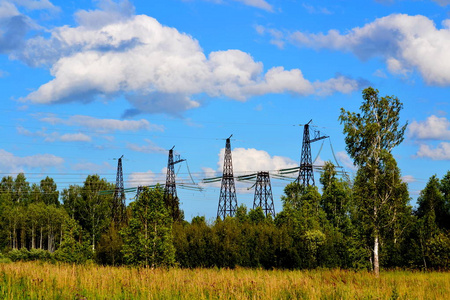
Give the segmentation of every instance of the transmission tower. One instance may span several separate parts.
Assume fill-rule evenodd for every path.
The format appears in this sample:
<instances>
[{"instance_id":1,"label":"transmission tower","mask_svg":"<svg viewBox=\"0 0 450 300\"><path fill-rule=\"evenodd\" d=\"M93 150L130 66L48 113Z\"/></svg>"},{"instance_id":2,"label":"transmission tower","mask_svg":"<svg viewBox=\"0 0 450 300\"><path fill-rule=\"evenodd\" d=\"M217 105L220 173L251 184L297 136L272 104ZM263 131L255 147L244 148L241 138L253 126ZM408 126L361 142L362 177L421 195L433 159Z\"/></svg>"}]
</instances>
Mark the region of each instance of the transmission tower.
<instances>
[{"instance_id":1,"label":"transmission tower","mask_svg":"<svg viewBox=\"0 0 450 300\"><path fill-rule=\"evenodd\" d=\"M139 185L136 190L136 197L135 195L136 200L140 198L139 197L141 193L142 192L144 187L140 185Z\"/></svg>"},{"instance_id":2,"label":"transmission tower","mask_svg":"<svg viewBox=\"0 0 450 300\"><path fill-rule=\"evenodd\" d=\"M232 163L231 145L230 141L232 134L226 141L223 172L221 184L221 188L218 207L217 218L221 217L223 220L227 215L234 217L237 207L237 200L234 179Z\"/></svg>"},{"instance_id":3,"label":"transmission tower","mask_svg":"<svg viewBox=\"0 0 450 300\"><path fill-rule=\"evenodd\" d=\"M311 153L311 143L327 138L329 136L320 136L320 131L315 131L315 135L313 139L310 139L309 124L313 121L311 120L306 124L304 126L303 139L301 157L299 172L298 179L297 177L297 182L306 187L310 185L315 186L315 183L313 169L313 165Z\"/></svg>"},{"instance_id":4,"label":"transmission tower","mask_svg":"<svg viewBox=\"0 0 450 300\"><path fill-rule=\"evenodd\" d=\"M179 200L177 196L175 177L174 165L185 160L180 158L177 154L174 161L173 149L175 145L169 152L166 180L164 194L164 199L166 206L169 210L173 220L181 220L181 212L179 206Z\"/></svg>"},{"instance_id":5,"label":"transmission tower","mask_svg":"<svg viewBox=\"0 0 450 300\"><path fill-rule=\"evenodd\" d=\"M256 209L257 207L261 207L266 217L270 214L275 217L275 211L271 186L269 172L258 172L255 187L255 192L254 196L253 209Z\"/></svg>"},{"instance_id":6,"label":"transmission tower","mask_svg":"<svg viewBox=\"0 0 450 300\"><path fill-rule=\"evenodd\" d=\"M123 178L122 162L123 154L118 160L117 174L116 178L116 182L112 206L112 217L116 224L118 224L125 219L125 209L126 205L125 202L125 198Z\"/></svg>"}]
</instances>

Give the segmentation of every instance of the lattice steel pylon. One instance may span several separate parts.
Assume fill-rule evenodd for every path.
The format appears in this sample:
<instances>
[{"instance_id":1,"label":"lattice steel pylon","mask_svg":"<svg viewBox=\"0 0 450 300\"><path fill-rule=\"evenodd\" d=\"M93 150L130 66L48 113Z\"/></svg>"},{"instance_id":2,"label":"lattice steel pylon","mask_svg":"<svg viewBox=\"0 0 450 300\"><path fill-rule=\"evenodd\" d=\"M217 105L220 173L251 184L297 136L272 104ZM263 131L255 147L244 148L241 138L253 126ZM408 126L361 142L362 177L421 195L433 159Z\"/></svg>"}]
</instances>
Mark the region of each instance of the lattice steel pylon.
<instances>
[{"instance_id":1,"label":"lattice steel pylon","mask_svg":"<svg viewBox=\"0 0 450 300\"><path fill-rule=\"evenodd\" d=\"M321 136L319 131L315 132L315 137L311 140L310 138L309 125L313 121L311 120L306 124L304 126L302 148L300 164L299 173L298 177L296 181L305 187L310 185L315 186L315 182L313 169L313 165L311 153L311 143L327 138L329 136Z\"/></svg>"},{"instance_id":2,"label":"lattice steel pylon","mask_svg":"<svg viewBox=\"0 0 450 300\"><path fill-rule=\"evenodd\" d=\"M118 165L117 169L116 182L113 199L112 206L112 217L114 221L117 225L123 221L124 221L126 217L125 208L126 207L125 200L126 199L124 190L123 175L122 162L123 154L118 160Z\"/></svg>"},{"instance_id":3,"label":"lattice steel pylon","mask_svg":"<svg viewBox=\"0 0 450 300\"><path fill-rule=\"evenodd\" d=\"M266 217L270 214L275 217L275 211L271 186L269 172L258 172L256 181L255 186L255 192L254 196L253 209L256 209L257 207L261 207Z\"/></svg>"},{"instance_id":4,"label":"lattice steel pylon","mask_svg":"<svg viewBox=\"0 0 450 300\"><path fill-rule=\"evenodd\" d=\"M227 215L233 217L235 214L237 207L237 201L235 185L233 171L232 162L231 145L230 141L232 134L226 141L225 153L224 158L224 163L220 194L217 214L217 218L222 217L220 218L225 219Z\"/></svg>"},{"instance_id":5,"label":"lattice steel pylon","mask_svg":"<svg viewBox=\"0 0 450 300\"><path fill-rule=\"evenodd\" d=\"M177 195L175 177L174 165L185 160L180 158L178 154L174 160L173 148L169 150L169 151L167 171L165 187L164 192L164 199L166 206L169 210L171 216L174 221L178 221L182 219L182 214L179 207L179 200Z\"/></svg>"}]
</instances>

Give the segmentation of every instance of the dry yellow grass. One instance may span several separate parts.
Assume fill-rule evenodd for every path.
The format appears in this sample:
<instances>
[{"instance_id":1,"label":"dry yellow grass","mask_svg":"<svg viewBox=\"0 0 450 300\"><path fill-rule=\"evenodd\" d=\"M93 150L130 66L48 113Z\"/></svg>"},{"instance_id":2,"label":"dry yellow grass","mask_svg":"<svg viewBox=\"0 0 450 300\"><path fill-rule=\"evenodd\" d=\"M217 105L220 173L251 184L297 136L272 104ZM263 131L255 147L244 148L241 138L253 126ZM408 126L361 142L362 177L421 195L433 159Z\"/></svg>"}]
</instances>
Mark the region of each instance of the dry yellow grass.
<instances>
[{"instance_id":1,"label":"dry yellow grass","mask_svg":"<svg viewBox=\"0 0 450 300\"><path fill-rule=\"evenodd\" d=\"M396 271L383 273L378 279L368 272L357 272L341 270L322 270L302 271L239 269L234 270L222 269L141 269L122 267L104 267L93 265L82 266L62 264L57 265L37 262L21 262L19 263L0 263L0 299L450 299L450 273L431 273Z\"/></svg>"}]
</instances>

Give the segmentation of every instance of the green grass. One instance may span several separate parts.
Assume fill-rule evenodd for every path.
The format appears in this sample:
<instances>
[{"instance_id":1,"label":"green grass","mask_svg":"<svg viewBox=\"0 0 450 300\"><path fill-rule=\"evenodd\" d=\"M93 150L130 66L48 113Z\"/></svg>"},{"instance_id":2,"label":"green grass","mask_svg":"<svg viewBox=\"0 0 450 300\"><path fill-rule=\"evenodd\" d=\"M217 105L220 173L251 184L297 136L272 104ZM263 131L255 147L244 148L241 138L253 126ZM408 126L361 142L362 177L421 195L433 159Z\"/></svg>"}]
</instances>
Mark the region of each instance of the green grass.
<instances>
[{"instance_id":1,"label":"green grass","mask_svg":"<svg viewBox=\"0 0 450 300\"><path fill-rule=\"evenodd\" d=\"M281 270L235 269L142 269L122 267L103 267L95 265L87 266L33 262L20 262L16 263L0 263L0 299L449 299L450 291L450 273L433 273L398 271L382 272L378 278L367 272L362 271L330 270L294 271Z\"/></svg>"}]
</instances>

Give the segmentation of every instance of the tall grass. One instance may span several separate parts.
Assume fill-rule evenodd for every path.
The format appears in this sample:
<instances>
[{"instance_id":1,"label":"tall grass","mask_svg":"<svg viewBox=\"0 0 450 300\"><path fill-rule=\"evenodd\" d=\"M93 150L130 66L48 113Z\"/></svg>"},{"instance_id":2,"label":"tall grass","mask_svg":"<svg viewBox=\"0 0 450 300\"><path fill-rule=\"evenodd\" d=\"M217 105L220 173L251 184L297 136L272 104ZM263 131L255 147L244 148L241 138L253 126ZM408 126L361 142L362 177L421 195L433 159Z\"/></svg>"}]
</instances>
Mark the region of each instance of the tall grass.
<instances>
[{"instance_id":1,"label":"tall grass","mask_svg":"<svg viewBox=\"0 0 450 300\"><path fill-rule=\"evenodd\" d=\"M58 265L36 262L20 262L16 263L0 263L0 299L450 299L450 273L428 273L399 271L383 272L378 279L370 273L361 271L329 270L295 271L277 270L272 271L249 269L143 269L120 267L103 267L95 265L82 266L62 264Z\"/></svg>"}]
</instances>

